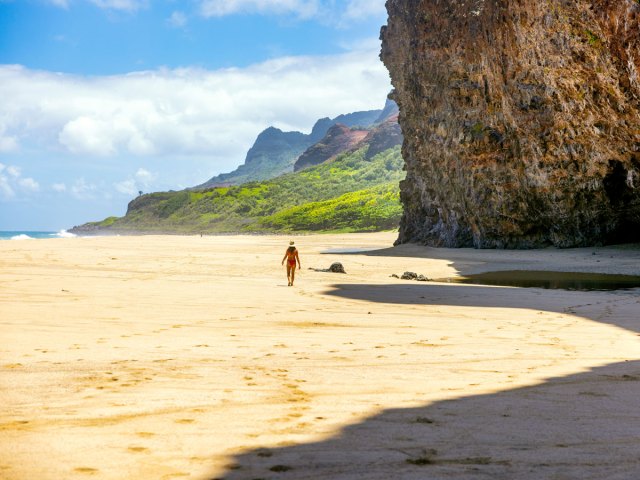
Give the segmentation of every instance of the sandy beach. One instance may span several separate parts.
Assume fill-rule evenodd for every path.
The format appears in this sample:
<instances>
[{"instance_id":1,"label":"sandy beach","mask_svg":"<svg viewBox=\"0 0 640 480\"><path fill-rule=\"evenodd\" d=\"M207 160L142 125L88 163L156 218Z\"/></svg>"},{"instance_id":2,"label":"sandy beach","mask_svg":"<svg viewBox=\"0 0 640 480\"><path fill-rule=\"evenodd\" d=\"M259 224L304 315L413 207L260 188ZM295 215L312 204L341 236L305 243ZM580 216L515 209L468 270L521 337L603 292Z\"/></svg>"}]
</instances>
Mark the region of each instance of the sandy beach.
<instances>
[{"instance_id":1,"label":"sandy beach","mask_svg":"<svg viewBox=\"0 0 640 480\"><path fill-rule=\"evenodd\" d=\"M0 242L0 478L4 480L149 479L559 479L640 479L640 290L593 292L478 286L400 280L390 275L411 271L436 279L494 270L531 269L640 275L640 249L617 247L557 250L497 251L435 249L411 245L391 249L396 233L295 236L303 266L291 288L280 263L290 237L266 236L159 236L105 237ZM346 274L321 272L337 260L345 266Z\"/></svg>"}]
</instances>

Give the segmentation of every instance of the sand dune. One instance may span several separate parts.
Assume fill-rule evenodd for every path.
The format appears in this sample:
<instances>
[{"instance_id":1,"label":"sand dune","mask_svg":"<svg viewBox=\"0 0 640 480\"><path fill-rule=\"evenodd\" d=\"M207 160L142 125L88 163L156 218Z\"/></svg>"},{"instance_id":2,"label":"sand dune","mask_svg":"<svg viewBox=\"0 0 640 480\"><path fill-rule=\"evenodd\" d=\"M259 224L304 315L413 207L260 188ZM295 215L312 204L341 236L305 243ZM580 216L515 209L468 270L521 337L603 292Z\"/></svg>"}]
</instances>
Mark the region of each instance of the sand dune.
<instances>
[{"instance_id":1,"label":"sand dune","mask_svg":"<svg viewBox=\"0 0 640 480\"><path fill-rule=\"evenodd\" d=\"M176 236L114 237L0 242L0 478L8 480L43 479L193 479L312 478L323 479L502 478L535 479L640 478L638 399L640 395L640 296L637 290L614 292L576 292L412 282L389 277L409 270L435 278L492 270L531 269L640 274L640 250L616 248L516 251L439 250L416 246L391 247L395 233L297 236L302 266L294 287L288 287L281 260L289 238L273 236L180 237ZM347 275L319 272L336 260L343 263Z\"/></svg>"}]
</instances>

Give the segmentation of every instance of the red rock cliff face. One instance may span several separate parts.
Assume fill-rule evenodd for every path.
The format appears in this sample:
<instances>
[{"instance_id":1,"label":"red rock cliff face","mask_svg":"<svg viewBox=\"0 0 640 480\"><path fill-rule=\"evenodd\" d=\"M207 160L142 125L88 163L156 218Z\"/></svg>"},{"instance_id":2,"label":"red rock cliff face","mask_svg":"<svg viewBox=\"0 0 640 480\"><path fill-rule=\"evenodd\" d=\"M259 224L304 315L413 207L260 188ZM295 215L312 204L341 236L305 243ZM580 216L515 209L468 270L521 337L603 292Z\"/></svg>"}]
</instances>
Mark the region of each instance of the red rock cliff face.
<instances>
[{"instance_id":1,"label":"red rock cliff face","mask_svg":"<svg viewBox=\"0 0 640 480\"><path fill-rule=\"evenodd\" d=\"M633 0L387 0L388 25L382 29L382 58L391 73L404 139L403 151L408 175L400 187L405 210L398 242L421 242L438 246L493 248L523 248L550 245L565 247L624 241L640 241L640 2Z\"/></svg>"}]
</instances>

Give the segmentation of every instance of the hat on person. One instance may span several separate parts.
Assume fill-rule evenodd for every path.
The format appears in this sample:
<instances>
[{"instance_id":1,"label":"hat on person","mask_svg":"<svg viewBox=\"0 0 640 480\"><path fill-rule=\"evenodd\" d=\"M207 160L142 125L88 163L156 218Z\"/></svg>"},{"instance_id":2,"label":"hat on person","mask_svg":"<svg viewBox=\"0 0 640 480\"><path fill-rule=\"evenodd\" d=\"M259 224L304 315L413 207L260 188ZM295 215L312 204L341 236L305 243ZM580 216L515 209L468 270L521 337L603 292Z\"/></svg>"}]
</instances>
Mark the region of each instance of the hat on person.
<instances>
[{"instance_id":1,"label":"hat on person","mask_svg":"<svg viewBox=\"0 0 640 480\"><path fill-rule=\"evenodd\" d=\"M296 243L294 242L293 240L289 242L289 245L292 246Z\"/></svg>"}]
</instances>

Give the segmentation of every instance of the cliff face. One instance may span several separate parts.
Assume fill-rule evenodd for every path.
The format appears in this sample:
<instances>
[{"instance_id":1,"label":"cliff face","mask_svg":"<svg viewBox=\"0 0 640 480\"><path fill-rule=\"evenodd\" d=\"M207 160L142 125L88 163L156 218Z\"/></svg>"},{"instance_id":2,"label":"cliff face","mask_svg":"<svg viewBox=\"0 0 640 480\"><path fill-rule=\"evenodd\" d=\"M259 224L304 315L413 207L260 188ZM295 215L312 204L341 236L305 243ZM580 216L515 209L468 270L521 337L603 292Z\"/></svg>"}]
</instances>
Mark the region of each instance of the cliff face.
<instances>
[{"instance_id":1,"label":"cliff face","mask_svg":"<svg viewBox=\"0 0 640 480\"><path fill-rule=\"evenodd\" d=\"M294 172L299 170L320 164L340 153L350 150L367 136L368 132L367 130L352 129L342 124L338 123L330 128L322 140L307 149L296 161L294 167Z\"/></svg>"},{"instance_id":2,"label":"cliff face","mask_svg":"<svg viewBox=\"0 0 640 480\"><path fill-rule=\"evenodd\" d=\"M631 0L387 0L389 23L382 30L382 58L391 73L404 138L403 153L408 174L400 189L404 210L398 242L419 242L439 246L459 246L523 248L548 245L573 246L640 240L640 2Z\"/></svg>"},{"instance_id":3,"label":"cliff face","mask_svg":"<svg viewBox=\"0 0 640 480\"><path fill-rule=\"evenodd\" d=\"M369 146L365 155L365 159L370 159L382 152L397 145L401 145L403 143L403 139L401 129L398 123L398 117L396 113L394 116L387 118L387 120L372 129L362 141L361 144L368 144Z\"/></svg>"},{"instance_id":4,"label":"cliff face","mask_svg":"<svg viewBox=\"0 0 640 480\"><path fill-rule=\"evenodd\" d=\"M384 111L378 118L382 121L367 130L352 128L342 124L333 125L321 140L307 149L297 160L294 166L294 172L326 162L340 154L354 151L367 146L364 158L369 161L376 155L396 146L402 144L403 139L401 130L398 121L397 107L393 101L390 109Z\"/></svg>"},{"instance_id":5,"label":"cliff face","mask_svg":"<svg viewBox=\"0 0 640 480\"><path fill-rule=\"evenodd\" d=\"M379 124L387 121L393 118L397 122L398 115L399 113L399 109L397 103L391 99L387 98L385 105L380 116L376 119L375 124Z\"/></svg>"}]
</instances>

